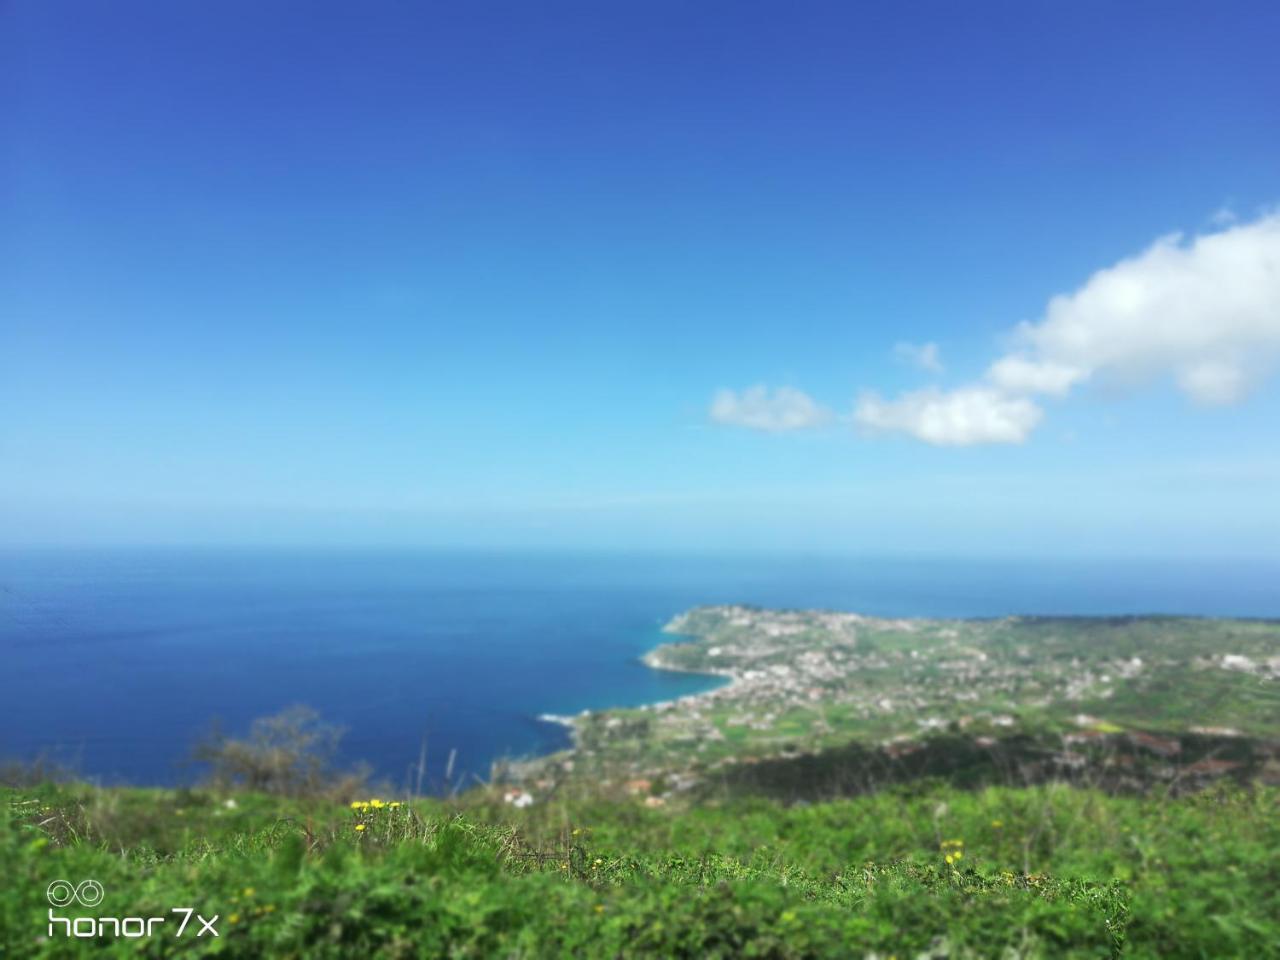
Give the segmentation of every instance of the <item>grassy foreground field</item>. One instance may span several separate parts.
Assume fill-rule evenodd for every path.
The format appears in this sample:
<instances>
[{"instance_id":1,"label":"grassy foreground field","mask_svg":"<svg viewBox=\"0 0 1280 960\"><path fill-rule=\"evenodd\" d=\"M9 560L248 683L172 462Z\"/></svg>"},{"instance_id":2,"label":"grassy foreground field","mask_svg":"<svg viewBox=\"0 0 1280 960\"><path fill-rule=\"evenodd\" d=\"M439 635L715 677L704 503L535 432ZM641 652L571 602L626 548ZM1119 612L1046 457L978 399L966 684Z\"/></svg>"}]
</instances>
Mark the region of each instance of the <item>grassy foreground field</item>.
<instances>
[{"instance_id":1,"label":"grassy foreground field","mask_svg":"<svg viewBox=\"0 0 1280 960\"><path fill-rule=\"evenodd\" d=\"M680 809L648 809L640 802L606 802L580 792L517 811L486 790L445 802L344 804L243 793L132 790L48 785L3 791L7 822L0 840L0 954L6 957L73 956L391 957L809 957L1266 957L1280 954L1280 791L1220 785L1190 796L1113 797L1057 785L975 791L917 785L852 799L787 807L756 798ZM51 926L50 913L60 918L166 918L147 939L116 935L110 923ZM51 908L51 882L100 883L101 903ZM180 937L178 907L195 912ZM218 937L204 931L195 914L214 922Z\"/></svg>"}]
</instances>

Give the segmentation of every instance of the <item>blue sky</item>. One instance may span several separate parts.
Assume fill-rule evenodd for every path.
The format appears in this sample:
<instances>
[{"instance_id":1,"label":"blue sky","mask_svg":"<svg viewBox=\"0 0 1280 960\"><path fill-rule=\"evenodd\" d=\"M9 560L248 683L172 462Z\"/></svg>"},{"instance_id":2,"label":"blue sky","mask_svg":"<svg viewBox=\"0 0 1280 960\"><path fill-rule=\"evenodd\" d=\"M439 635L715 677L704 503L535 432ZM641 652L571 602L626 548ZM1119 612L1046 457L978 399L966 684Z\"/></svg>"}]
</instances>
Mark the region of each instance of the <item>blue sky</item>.
<instances>
[{"instance_id":1,"label":"blue sky","mask_svg":"<svg viewBox=\"0 0 1280 960\"><path fill-rule=\"evenodd\" d=\"M0 479L0 543L224 543L830 550L861 552L1274 555L1280 536L1280 394L1273 362L1280 348L1278 8L1272 4L973 3L199 4L14 0L0 8Z\"/></svg>"}]
</instances>

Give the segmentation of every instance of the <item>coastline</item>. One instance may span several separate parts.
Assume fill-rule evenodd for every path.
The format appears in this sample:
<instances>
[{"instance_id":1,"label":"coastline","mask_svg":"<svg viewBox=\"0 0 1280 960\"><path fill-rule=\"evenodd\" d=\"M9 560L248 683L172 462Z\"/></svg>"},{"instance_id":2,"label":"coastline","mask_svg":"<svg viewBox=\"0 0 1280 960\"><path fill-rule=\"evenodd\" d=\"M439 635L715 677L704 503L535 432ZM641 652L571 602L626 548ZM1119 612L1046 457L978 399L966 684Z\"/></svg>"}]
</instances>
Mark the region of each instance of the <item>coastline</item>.
<instances>
[{"instance_id":1,"label":"coastline","mask_svg":"<svg viewBox=\"0 0 1280 960\"><path fill-rule=\"evenodd\" d=\"M658 711L681 704L688 705L700 703L732 690L741 684L743 678L732 669L717 670L711 669L693 670L664 661L662 654L667 648L677 645L679 640L660 643L637 658L646 667L653 670L714 678L724 681L711 689L683 695L672 699L653 701L630 707L611 706L595 710L584 709L574 714L543 713L537 715L536 720L567 728L572 742L568 748L537 756L529 761L530 767L538 767L544 763L571 759L580 747L582 721L597 713L621 710ZM671 618L661 629L662 633L675 637L686 637L690 643L701 643L704 638L698 634L684 632L675 628L689 615L687 610Z\"/></svg>"},{"instance_id":2,"label":"coastline","mask_svg":"<svg viewBox=\"0 0 1280 960\"><path fill-rule=\"evenodd\" d=\"M646 668L718 679L712 687L656 702L540 717L570 730L570 748L542 757L542 767L637 783L677 771L685 784L726 765L808 754L853 743L878 744L895 757L920 751L922 742L939 731L964 737L983 750L1027 723L1062 734L1062 764L1081 763L1069 748L1079 739L1144 731L1161 735L1266 737L1272 732L1265 709L1239 705L1229 695L1250 678L1280 680L1280 660L1273 641L1279 625L1234 619L1183 617L1005 617L990 619L888 619L828 610L772 610L738 605L695 608L672 619L661 631L670 637L638 658ZM1150 728L1153 682L1191 675L1222 695L1175 722Z\"/></svg>"},{"instance_id":3,"label":"coastline","mask_svg":"<svg viewBox=\"0 0 1280 960\"><path fill-rule=\"evenodd\" d=\"M640 706L635 709L654 709L670 705L700 700L731 690L742 682L742 676L737 672L728 668L722 670L710 669L693 670L677 665L664 662L660 655L665 648L674 645L664 643L643 655L640 660L643 664L651 669L674 673L720 678L726 681L710 690L689 694L670 700L660 701ZM695 636L687 634L683 636Z\"/></svg>"}]
</instances>

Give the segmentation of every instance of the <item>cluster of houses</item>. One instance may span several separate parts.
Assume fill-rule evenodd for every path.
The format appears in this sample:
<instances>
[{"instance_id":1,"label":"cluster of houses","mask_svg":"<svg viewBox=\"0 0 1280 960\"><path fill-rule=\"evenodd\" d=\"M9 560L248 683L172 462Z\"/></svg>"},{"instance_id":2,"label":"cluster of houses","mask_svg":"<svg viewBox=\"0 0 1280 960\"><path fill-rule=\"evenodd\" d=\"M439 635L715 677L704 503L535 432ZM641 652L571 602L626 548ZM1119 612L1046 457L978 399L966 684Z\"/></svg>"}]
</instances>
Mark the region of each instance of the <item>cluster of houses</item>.
<instances>
[{"instance_id":1,"label":"cluster of houses","mask_svg":"<svg viewBox=\"0 0 1280 960\"><path fill-rule=\"evenodd\" d=\"M650 666L723 675L731 681L716 690L619 714L577 718L578 758L603 776L631 776L620 786L656 807L669 795L644 786L663 770L665 784L671 769L711 768L750 761L754 755L776 756L815 751L842 732L854 738L874 729L884 749L906 756L920 735L946 729L969 730L978 746L996 747L1004 732L1018 726L1012 711L1107 700L1122 685L1170 664L1133 655L1090 656L1091 648L1059 644L1052 656L1035 643L989 643L990 632L1020 621L981 622L885 620L850 614L729 607L695 610L674 620L667 630L701 638L662 647L645 657ZM1105 745L1116 764L1169 764L1180 777L1216 776L1236 770L1232 757L1182 757L1178 739L1132 732L1117 751L1115 729L1082 715L1078 726L1046 760L1062 771L1082 770ZM1224 654L1195 661L1192 665L1280 678L1280 658ZM1235 736L1228 728L1204 727L1205 735ZM509 803L526 806L534 800L514 794Z\"/></svg>"}]
</instances>

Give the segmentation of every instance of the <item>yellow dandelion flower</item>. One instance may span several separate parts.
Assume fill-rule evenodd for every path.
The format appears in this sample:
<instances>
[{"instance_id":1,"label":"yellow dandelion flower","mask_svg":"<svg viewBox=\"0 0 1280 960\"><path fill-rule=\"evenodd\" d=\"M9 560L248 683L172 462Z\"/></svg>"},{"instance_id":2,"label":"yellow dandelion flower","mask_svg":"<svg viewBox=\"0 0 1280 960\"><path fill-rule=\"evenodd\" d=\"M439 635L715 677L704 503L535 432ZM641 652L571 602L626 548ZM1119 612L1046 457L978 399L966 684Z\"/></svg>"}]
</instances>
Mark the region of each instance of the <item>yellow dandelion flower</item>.
<instances>
[{"instance_id":1,"label":"yellow dandelion flower","mask_svg":"<svg viewBox=\"0 0 1280 960\"><path fill-rule=\"evenodd\" d=\"M252 897L255 893L255 889L252 887L246 887L243 891L243 896L248 897Z\"/></svg>"},{"instance_id":2,"label":"yellow dandelion flower","mask_svg":"<svg viewBox=\"0 0 1280 960\"><path fill-rule=\"evenodd\" d=\"M945 858L946 863L950 865L954 862L954 858L951 854L947 854Z\"/></svg>"},{"instance_id":3,"label":"yellow dandelion flower","mask_svg":"<svg viewBox=\"0 0 1280 960\"><path fill-rule=\"evenodd\" d=\"M959 861L963 856L963 852L958 850L954 854L954 860Z\"/></svg>"},{"instance_id":4,"label":"yellow dandelion flower","mask_svg":"<svg viewBox=\"0 0 1280 960\"><path fill-rule=\"evenodd\" d=\"M362 801L352 801L350 804L350 808L353 810L359 810L362 805Z\"/></svg>"},{"instance_id":5,"label":"yellow dandelion flower","mask_svg":"<svg viewBox=\"0 0 1280 960\"><path fill-rule=\"evenodd\" d=\"M383 801L374 797L369 803L370 806L375 809L381 809L384 805Z\"/></svg>"},{"instance_id":6,"label":"yellow dandelion flower","mask_svg":"<svg viewBox=\"0 0 1280 960\"><path fill-rule=\"evenodd\" d=\"M398 809L402 804L398 801L394 801L389 804L389 809Z\"/></svg>"},{"instance_id":7,"label":"yellow dandelion flower","mask_svg":"<svg viewBox=\"0 0 1280 960\"><path fill-rule=\"evenodd\" d=\"M366 827L365 824L357 824L355 828L356 831L359 832L365 831Z\"/></svg>"}]
</instances>

